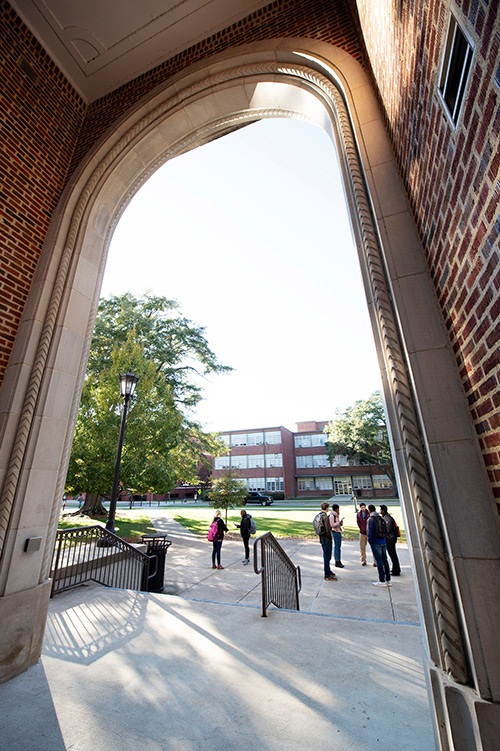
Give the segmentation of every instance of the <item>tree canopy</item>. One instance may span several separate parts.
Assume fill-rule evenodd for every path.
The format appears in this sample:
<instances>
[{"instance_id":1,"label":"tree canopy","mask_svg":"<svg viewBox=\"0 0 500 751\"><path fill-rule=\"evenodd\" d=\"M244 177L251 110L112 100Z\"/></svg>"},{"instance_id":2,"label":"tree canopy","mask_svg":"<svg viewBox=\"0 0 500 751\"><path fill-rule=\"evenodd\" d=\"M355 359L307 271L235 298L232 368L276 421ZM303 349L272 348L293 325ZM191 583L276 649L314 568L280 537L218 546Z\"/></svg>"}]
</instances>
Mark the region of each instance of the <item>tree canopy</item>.
<instances>
[{"instance_id":1,"label":"tree canopy","mask_svg":"<svg viewBox=\"0 0 500 751\"><path fill-rule=\"evenodd\" d=\"M376 391L366 400L358 400L351 406L342 411L337 409L333 420L328 423L324 430L328 437L325 446L327 455L331 465L337 455L346 456L355 463L361 465L375 465L395 483L395 478L392 466L392 455L386 423L384 408L380 392Z\"/></svg>"},{"instance_id":2,"label":"tree canopy","mask_svg":"<svg viewBox=\"0 0 500 751\"><path fill-rule=\"evenodd\" d=\"M139 377L134 398L130 401L123 449L120 476L123 486L142 493L147 491L164 493L181 483L197 481L199 464L209 463L207 455L219 455L224 447L215 434L205 432L191 413L202 397L202 389L196 378L232 370L218 362L205 337L204 330L181 315L177 303L166 298L147 295L138 298L128 293L100 301L78 416L66 483L66 492L84 492L107 496L111 489L123 403L120 395L119 374L130 370Z\"/></svg>"}]
</instances>

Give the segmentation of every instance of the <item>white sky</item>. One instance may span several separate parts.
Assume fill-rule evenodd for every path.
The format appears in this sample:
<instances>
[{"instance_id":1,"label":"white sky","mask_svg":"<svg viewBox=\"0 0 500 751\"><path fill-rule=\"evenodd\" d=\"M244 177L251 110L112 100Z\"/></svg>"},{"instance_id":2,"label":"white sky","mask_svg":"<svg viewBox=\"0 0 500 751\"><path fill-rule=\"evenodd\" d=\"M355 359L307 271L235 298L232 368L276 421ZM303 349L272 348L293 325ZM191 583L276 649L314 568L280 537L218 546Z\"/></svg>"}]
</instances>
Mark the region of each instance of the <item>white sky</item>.
<instances>
[{"instance_id":1,"label":"white sky","mask_svg":"<svg viewBox=\"0 0 500 751\"><path fill-rule=\"evenodd\" d=\"M174 159L158 170L135 196L120 221L111 244L102 291L103 297L129 291L140 296L147 291L178 300L183 314L205 328L209 344L221 362L234 368L234 372L204 379L204 399L195 414L207 429L218 431L280 426L295 430L296 421L333 419L335 407L344 408L380 388L380 378L357 257L352 240L334 145L320 128L297 120L277 119L261 121Z\"/></svg>"}]
</instances>

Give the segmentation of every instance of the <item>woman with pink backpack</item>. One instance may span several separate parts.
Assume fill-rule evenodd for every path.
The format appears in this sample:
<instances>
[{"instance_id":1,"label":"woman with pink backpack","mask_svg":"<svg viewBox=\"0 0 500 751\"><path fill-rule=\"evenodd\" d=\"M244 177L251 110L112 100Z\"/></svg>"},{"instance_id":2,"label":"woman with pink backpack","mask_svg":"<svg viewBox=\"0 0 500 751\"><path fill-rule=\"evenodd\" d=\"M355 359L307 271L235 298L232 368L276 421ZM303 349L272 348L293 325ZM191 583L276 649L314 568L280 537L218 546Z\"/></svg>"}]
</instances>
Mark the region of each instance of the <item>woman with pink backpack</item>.
<instances>
[{"instance_id":1,"label":"woman with pink backpack","mask_svg":"<svg viewBox=\"0 0 500 751\"><path fill-rule=\"evenodd\" d=\"M213 546L212 555L212 569L221 569L225 568L221 564L221 548L224 537L224 533L228 531L227 527L221 517L221 511L217 509L212 523L209 528L207 539L212 542ZM217 566L215 562L217 557Z\"/></svg>"}]
</instances>

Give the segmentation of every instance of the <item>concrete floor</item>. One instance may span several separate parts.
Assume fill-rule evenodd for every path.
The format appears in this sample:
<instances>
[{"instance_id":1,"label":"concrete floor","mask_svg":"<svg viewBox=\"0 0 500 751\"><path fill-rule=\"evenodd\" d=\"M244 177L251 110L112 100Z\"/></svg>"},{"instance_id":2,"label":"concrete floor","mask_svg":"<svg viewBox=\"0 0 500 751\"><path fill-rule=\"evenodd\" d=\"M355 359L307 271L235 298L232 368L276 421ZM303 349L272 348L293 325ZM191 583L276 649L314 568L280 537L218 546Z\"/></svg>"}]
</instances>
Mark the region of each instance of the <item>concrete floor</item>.
<instances>
[{"instance_id":1,"label":"concrete floor","mask_svg":"<svg viewBox=\"0 0 500 751\"><path fill-rule=\"evenodd\" d=\"M8 751L102 751L208 751L260 749L267 751L341 751L400 751L430 751L435 747L421 658L421 634L407 549L399 545L403 574L390 589L375 589L376 569L360 566L357 542L343 542L343 558L346 568L338 572L337 583L323 580L321 549L317 542L285 541L285 549L302 571L301 613L271 609L267 619L261 618L259 577L241 563L243 546L239 539L223 541L223 571L211 570L210 543L196 538L160 510L151 513L158 531L167 530L173 543L167 555L165 580L168 594L149 594L107 589L93 584L57 595L51 602L41 663L0 687L0 746Z\"/></svg>"}]
</instances>

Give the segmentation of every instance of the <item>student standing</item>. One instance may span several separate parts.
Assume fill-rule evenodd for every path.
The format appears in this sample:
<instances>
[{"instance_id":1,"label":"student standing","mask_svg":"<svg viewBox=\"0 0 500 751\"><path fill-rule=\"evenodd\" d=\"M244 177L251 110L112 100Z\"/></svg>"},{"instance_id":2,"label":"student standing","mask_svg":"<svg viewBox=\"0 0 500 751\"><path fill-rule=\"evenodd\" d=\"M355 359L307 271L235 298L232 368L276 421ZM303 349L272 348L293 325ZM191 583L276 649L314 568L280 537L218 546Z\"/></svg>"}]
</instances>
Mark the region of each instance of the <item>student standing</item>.
<instances>
[{"instance_id":1,"label":"student standing","mask_svg":"<svg viewBox=\"0 0 500 751\"><path fill-rule=\"evenodd\" d=\"M333 504L330 516L330 525L332 530L334 554L335 566L341 568L345 568L341 561L342 528L343 519L340 519L339 512L339 504Z\"/></svg>"},{"instance_id":2,"label":"student standing","mask_svg":"<svg viewBox=\"0 0 500 751\"><path fill-rule=\"evenodd\" d=\"M391 560L392 564L391 576L400 576L401 572L400 564L396 549L398 530L396 523L392 516L388 514L387 506L383 503L380 507L380 513L386 524L387 530L386 542L387 546L387 552Z\"/></svg>"},{"instance_id":3,"label":"student standing","mask_svg":"<svg viewBox=\"0 0 500 751\"><path fill-rule=\"evenodd\" d=\"M360 548L360 553L361 565L363 566L367 565L366 560L367 531L367 524L370 513L367 508L365 503L361 503L360 508L356 516L356 519L359 530Z\"/></svg>"},{"instance_id":4,"label":"student standing","mask_svg":"<svg viewBox=\"0 0 500 751\"><path fill-rule=\"evenodd\" d=\"M217 531L212 543L213 543L212 558L212 568L222 569L224 568L221 564L221 548L224 537L224 533L228 531L227 527L221 517L221 511L217 509L212 523L217 522ZM217 558L217 566L215 562Z\"/></svg>"},{"instance_id":5,"label":"student standing","mask_svg":"<svg viewBox=\"0 0 500 751\"><path fill-rule=\"evenodd\" d=\"M386 526L382 517L377 513L373 504L369 504L368 508L370 515L367 526L368 538L378 569L379 581L372 583L376 586L383 587L392 586L389 564L387 558L386 531Z\"/></svg>"},{"instance_id":6,"label":"student standing","mask_svg":"<svg viewBox=\"0 0 500 751\"><path fill-rule=\"evenodd\" d=\"M251 518L243 508L240 512L241 516L241 523L236 525L240 530L240 533L243 540L244 548L244 553L245 557L243 561L242 560L243 565L248 565L249 561L249 539L251 535Z\"/></svg>"},{"instance_id":7,"label":"student standing","mask_svg":"<svg viewBox=\"0 0 500 751\"><path fill-rule=\"evenodd\" d=\"M321 511L318 517L320 520L320 530L317 531L323 552L324 568L324 576L325 580L336 580L337 578L335 574L331 571L330 562L332 554L332 542L333 538L328 513L329 505L326 501L321 504Z\"/></svg>"}]
</instances>

